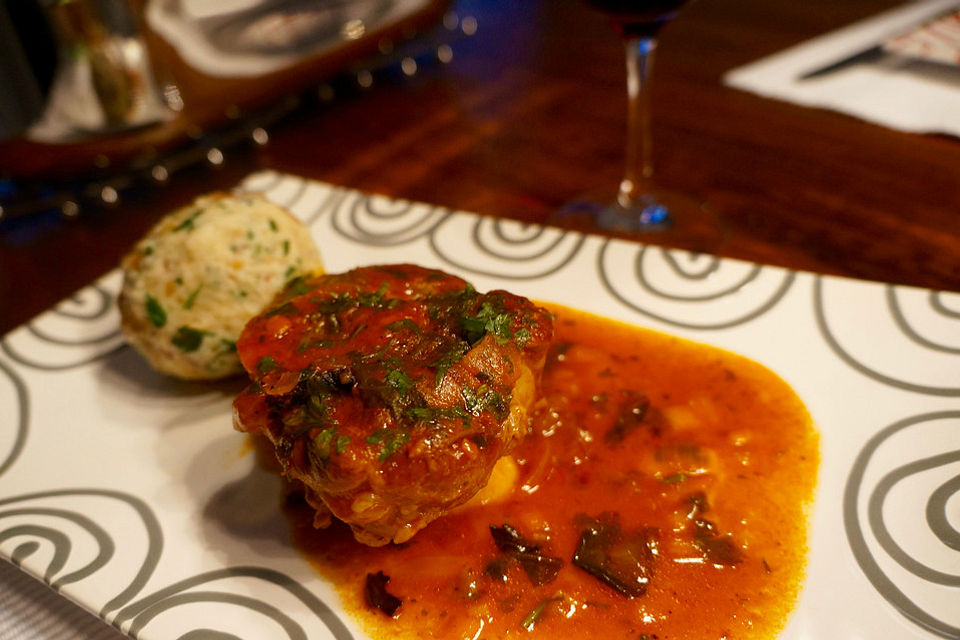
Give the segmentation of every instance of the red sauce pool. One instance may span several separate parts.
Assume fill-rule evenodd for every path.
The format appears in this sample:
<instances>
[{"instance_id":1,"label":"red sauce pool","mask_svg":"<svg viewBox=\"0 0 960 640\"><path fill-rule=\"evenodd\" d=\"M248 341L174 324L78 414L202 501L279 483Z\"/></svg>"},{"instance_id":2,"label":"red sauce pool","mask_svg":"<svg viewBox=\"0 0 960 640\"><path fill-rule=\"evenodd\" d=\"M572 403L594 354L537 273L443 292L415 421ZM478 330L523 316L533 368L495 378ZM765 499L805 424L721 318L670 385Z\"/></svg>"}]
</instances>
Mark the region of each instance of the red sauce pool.
<instances>
[{"instance_id":1,"label":"red sauce pool","mask_svg":"<svg viewBox=\"0 0 960 640\"><path fill-rule=\"evenodd\" d=\"M287 508L294 544L320 572L337 586L345 608L373 638L599 638L666 639L772 638L782 629L800 591L807 549L807 518L819 465L818 436L800 399L779 377L755 362L724 351L548 304L556 319L556 339L543 377L542 394L530 436L498 470L482 496L431 524L406 545L371 548L355 542L345 525L317 531L311 526L312 510L293 501ZM586 516L595 518L614 513L623 531L656 531L651 577L643 596L628 598L572 563ZM489 527L507 524L564 565L550 583L535 586L522 567L497 549ZM393 618L366 605L364 595L365 576L380 571L390 577L386 590L403 601ZM695 521L709 521L712 540L722 540L719 555L709 553Z\"/></svg>"}]
</instances>

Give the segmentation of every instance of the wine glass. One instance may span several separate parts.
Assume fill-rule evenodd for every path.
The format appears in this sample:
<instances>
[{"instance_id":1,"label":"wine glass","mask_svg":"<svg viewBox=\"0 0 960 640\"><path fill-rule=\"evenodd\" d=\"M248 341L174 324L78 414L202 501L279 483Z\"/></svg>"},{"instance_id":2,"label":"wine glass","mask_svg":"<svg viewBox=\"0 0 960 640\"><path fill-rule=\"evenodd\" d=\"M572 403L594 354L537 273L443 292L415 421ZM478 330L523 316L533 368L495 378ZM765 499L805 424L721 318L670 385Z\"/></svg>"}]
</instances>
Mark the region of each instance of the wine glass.
<instances>
[{"instance_id":1,"label":"wine glass","mask_svg":"<svg viewBox=\"0 0 960 640\"><path fill-rule=\"evenodd\" d=\"M625 53L627 77L627 134L624 172L616 196L605 199L580 200L564 206L558 214L558 220L586 216L600 229L656 235L661 239L700 249L715 248L722 235L718 221L705 206L685 194L669 191L655 184L653 178L652 151L650 131L650 74L661 28L671 20L688 0L584 0L587 4L607 14L621 38Z\"/></svg>"}]
</instances>

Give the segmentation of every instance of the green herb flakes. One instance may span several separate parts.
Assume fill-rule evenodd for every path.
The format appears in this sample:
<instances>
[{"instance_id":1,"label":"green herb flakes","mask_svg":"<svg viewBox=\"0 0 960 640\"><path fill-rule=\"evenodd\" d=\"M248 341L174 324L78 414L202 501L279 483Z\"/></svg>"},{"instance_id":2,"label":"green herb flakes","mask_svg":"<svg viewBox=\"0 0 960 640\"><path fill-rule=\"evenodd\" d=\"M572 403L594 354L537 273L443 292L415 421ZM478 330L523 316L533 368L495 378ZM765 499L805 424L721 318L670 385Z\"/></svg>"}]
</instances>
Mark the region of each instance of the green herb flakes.
<instances>
[{"instance_id":1,"label":"green herb flakes","mask_svg":"<svg viewBox=\"0 0 960 640\"><path fill-rule=\"evenodd\" d=\"M290 316L299 313L298 307L291 302L287 302L273 309L272 309L263 315L268 318L278 315L285 316Z\"/></svg>"},{"instance_id":2,"label":"green herb flakes","mask_svg":"<svg viewBox=\"0 0 960 640\"><path fill-rule=\"evenodd\" d=\"M281 298L284 300L288 300L307 293L311 290L306 281L306 276L298 276L286 283ZM293 270L291 266L289 270Z\"/></svg>"},{"instance_id":3,"label":"green herb flakes","mask_svg":"<svg viewBox=\"0 0 960 640\"><path fill-rule=\"evenodd\" d=\"M186 326L181 326L171 339L171 343L182 351L188 353L196 351L200 346L207 332L191 328Z\"/></svg>"},{"instance_id":4,"label":"green herb flakes","mask_svg":"<svg viewBox=\"0 0 960 640\"><path fill-rule=\"evenodd\" d=\"M485 384L482 384L475 390L465 386L461 389L461 393L464 403L464 407L468 413L475 416L479 416L483 411L490 411L493 415L499 419L503 419L509 412L509 404L501 393Z\"/></svg>"},{"instance_id":5,"label":"green herb flakes","mask_svg":"<svg viewBox=\"0 0 960 640\"><path fill-rule=\"evenodd\" d=\"M145 308L148 320L156 328L161 328L167 323L167 315L165 311L158 301L147 293L145 301Z\"/></svg>"},{"instance_id":6,"label":"green herb flakes","mask_svg":"<svg viewBox=\"0 0 960 640\"><path fill-rule=\"evenodd\" d=\"M203 209L198 209L193 212L183 221L172 229L173 232L186 231L192 231L195 227L195 221L197 217L203 213Z\"/></svg>"},{"instance_id":7,"label":"green herb flakes","mask_svg":"<svg viewBox=\"0 0 960 640\"><path fill-rule=\"evenodd\" d=\"M328 457L330 449L337 431L332 427L321 430L313 439L313 442L316 449L323 457Z\"/></svg>"},{"instance_id":8,"label":"green herb flakes","mask_svg":"<svg viewBox=\"0 0 960 640\"><path fill-rule=\"evenodd\" d=\"M469 350L469 345L464 344L460 344L445 353L437 360L429 365L436 368L436 373L434 383L435 387L440 385L449 369L454 365L460 362L465 354Z\"/></svg>"},{"instance_id":9,"label":"green herb flakes","mask_svg":"<svg viewBox=\"0 0 960 640\"><path fill-rule=\"evenodd\" d=\"M183 310L188 310L192 308L197 297L199 293L203 286L202 282L197 288L192 291L184 302L182 306Z\"/></svg>"},{"instance_id":10,"label":"green herb flakes","mask_svg":"<svg viewBox=\"0 0 960 640\"><path fill-rule=\"evenodd\" d=\"M517 347L522 350L526 345L532 337L530 331L525 328L521 328L514 333L514 339L517 343Z\"/></svg>"},{"instance_id":11,"label":"green herb flakes","mask_svg":"<svg viewBox=\"0 0 960 640\"><path fill-rule=\"evenodd\" d=\"M278 366L274 358L269 355L265 355L259 359L256 366L260 374L265 374L270 371L275 370Z\"/></svg>"},{"instance_id":12,"label":"green herb flakes","mask_svg":"<svg viewBox=\"0 0 960 640\"><path fill-rule=\"evenodd\" d=\"M416 322L409 318L403 318L403 319L389 323L384 327L391 331L395 331L408 330L413 332L418 335L422 334L423 330Z\"/></svg>"},{"instance_id":13,"label":"green herb flakes","mask_svg":"<svg viewBox=\"0 0 960 640\"><path fill-rule=\"evenodd\" d=\"M386 379L387 383L400 395L406 395L409 390L414 386L414 380L407 374L403 371L398 369L393 369L387 372Z\"/></svg>"},{"instance_id":14,"label":"green herb flakes","mask_svg":"<svg viewBox=\"0 0 960 640\"><path fill-rule=\"evenodd\" d=\"M410 435L408 431L397 429L378 429L366 438L366 443L373 445L379 444L381 448L378 459L381 463L399 450L400 448L410 440Z\"/></svg>"},{"instance_id":15,"label":"green herb flakes","mask_svg":"<svg viewBox=\"0 0 960 640\"><path fill-rule=\"evenodd\" d=\"M514 337L510 330L511 317L509 313L504 312L498 313L491 302L483 302L479 311L476 316L463 316L462 325L466 333L468 341L472 344L476 344L487 334L493 334L500 345L505 344Z\"/></svg>"}]
</instances>

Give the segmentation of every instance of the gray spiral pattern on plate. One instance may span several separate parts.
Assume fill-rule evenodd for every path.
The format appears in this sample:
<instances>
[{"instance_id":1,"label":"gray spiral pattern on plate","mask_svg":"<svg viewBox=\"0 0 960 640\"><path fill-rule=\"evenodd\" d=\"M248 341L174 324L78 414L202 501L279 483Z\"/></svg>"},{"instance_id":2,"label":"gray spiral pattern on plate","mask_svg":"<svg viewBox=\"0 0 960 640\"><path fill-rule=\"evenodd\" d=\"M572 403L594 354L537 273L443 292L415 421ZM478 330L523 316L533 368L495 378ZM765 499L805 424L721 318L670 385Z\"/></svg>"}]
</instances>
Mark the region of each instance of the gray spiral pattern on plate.
<instances>
[{"instance_id":1,"label":"gray spiral pattern on plate","mask_svg":"<svg viewBox=\"0 0 960 640\"><path fill-rule=\"evenodd\" d=\"M128 584L100 609L99 615L118 629L129 623L128 633L135 637L156 617L181 605L196 602L218 602L237 606L271 619L283 629L290 640L307 640L309 636L302 626L280 608L263 600L223 590L197 589L227 579L252 578L277 586L295 597L339 640L351 640L353 636L334 611L325 603L300 584L280 572L260 567L234 567L197 575L135 600L155 571L162 555L163 537L159 521L145 502L136 497L112 490L96 489L71 489L35 493L0 499L0 542L24 538L10 553L10 558L18 567L45 546L53 548L41 572L44 581L56 590L95 574L116 558L118 536L127 535L129 530L110 532L73 506L78 498L89 497L117 500L131 507L141 522L146 536L146 549L141 564ZM63 573L74 549L68 524L81 530L95 542L96 554L70 573ZM212 629L195 629L183 637L204 637L233 638L240 637ZM70 499L70 507L41 506L48 500ZM116 611L113 619L109 621L109 613Z\"/></svg>"},{"instance_id":2,"label":"gray spiral pattern on plate","mask_svg":"<svg viewBox=\"0 0 960 640\"><path fill-rule=\"evenodd\" d=\"M76 498L100 498L119 501L132 509L143 528L147 543L141 564L128 584L100 610L101 618L127 603L142 589L158 564L163 544L162 532L158 520L148 505L139 498L113 490L91 488L60 490L34 493L0 499L0 541L18 536L27 536L47 541L54 549L54 554L44 571L44 579L56 590L67 584L79 581L99 571L115 556L117 547L114 537L128 532L109 532L75 508L36 506L46 501L69 497L74 505ZM96 556L71 573L57 577L70 556L72 541L61 529L39 524L21 524L3 528L4 519L23 516L41 517L76 525L94 540L98 549ZM12 555L18 565L39 548L36 540L20 544Z\"/></svg>"},{"instance_id":3,"label":"gray spiral pattern on plate","mask_svg":"<svg viewBox=\"0 0 960 640\"><path fill-rule=\"evenodd\" d=\"M318 205L309 210L306 202L311 191L311 181L301 178L296 178L277 173L271 173L266 181L248 181L238 188L239 193L261 193L265 195L276 204L290 211L308 227L327 211L332 209L349 193L346 189L332 187L322 190L326 192ZM285 187L293 185L293 189L287 194Z\"/></svg>"},{"instance_id":4,"label":"gray spiral pattern on plate","mask_svg":"<svg viewBox=\"0 0 960 640\"><path fill-rule=\"evenodd\" d=\"M479 275L510 280L534 280L547 277L560 271L571 262L583 246L585 238L580 234L523 222L475 216L470 229L470 236L464 237L459 231L455 236L444 238L443 235L453 218L442 221L431 230L429 240L432 251L446 263L460 270ZM498 266L496 270L489 268L490 263ZM450 224L450 228L456 230L457 226ZM470 257L478 258L472 263Z\"/></svg>"},{"instance_id":5,"label":"gray spiral pattern on plate","mask_svg":"<svg viewBox=\"0 0 960 640\"><path fill-rule=\"evenodd\" d=\"M312 225L319 219L330 211L334 211L344 199L348 196L349 192L345 190L333 188L328 191L324 196L320 202L309 211L302 214L301 218L308 227Z\"/></svg>"},{"instance_id":6,"label":"gray spiral pattern on plate","mask_svg":"<svg viewBox=\"0 0 960 640\"><path fill-rule=\"evenodd\" d=\"M238 190L242 192L247 192L268 193L281 188L283 184L293 179L297 180L306 184L306 180L301 178L296 178L277 172L269 171L271 172L262 172L256 175L257 180L251 180L248 178ZM271 195L270 198L279 202L277 196Z\"/></svg>"},{"instance_id":7,"label":"gray spiral pattern on plate","mask_svg":"<svg viewBox=\"0 0 960 640\"><path fill-rule=\"evenodd\" d=\"M222 590L213 590L208 587L216 582L247 578L255 579L280 588L297 599L321 621L337 640L351 640L353 636L343 622L329 606L303 586L283 573L261 567L250 566L246 567L233 567L207 572L173 584L122 609L115 618L114 625L121 626L129 623L129 634L136 636L155 618L164 613L174 611L178 606L195 602L215 602L233 605L267 617L282 628L290 640L308 640L307 631L280 608L259 599ZM238 637L216 629L198 629L191 633L198 637L234 638Z\"/></svg>"},{"instance_id":8,"label":"gray spiral pattern on plate","mask_svg":"<svg viewBox=\"0 0 960 640\"><path fill-rule=\"evenodd\" d=\"M918 393L948 397L960 397L960 373L951 384L936 385L913 382L882 371L856 357L843 346L842 342L831 328L826 313L826 305L824 299L824 278L817 276L814 282L814 311L818 329L830 349L846 364L863 375L889 386ZM894 287L889 285L886 288L886 305L893 321L907 341L917 347L917 357L927 353L946 355L960 355L960 349L925 338L907 322ZM931 308L938 315L949 320L960 320L960 314L952 311L944 305L936 293L930 293L927 298ZM960 370L960 358L958 358L958 373ZM958 336L960 336L960 323L958 323Z\"/></svg>"},{"instance_id":9,"label":"gray spiral pattern on plate","mask_svg":"<svg viewBox=\"0 0 960 640\"><path fill-rule=\"evenodd\" d=\"M843 499L843 519L847 538L856 560L864 573L879 593L909 620L930 632L943 638L960 639L960 628L942 620L909 597L900 586L882 568L870 548L861 518L859 506L865 493L869 492L867 503L867 527L888 558L915 577L932 585L948 588L960 587L960 574L950 574L919 561L894 540L884 520L883 507L893 488L902 481L922 472L943 468L960 461L960 450L946 452L906 463L888 472L871 488L863 486L865 473L877 450L894 435L942 420L960 420L960 411L942 411L905 418L884 428L870 439L857 456L848 476ZM960 491L960 475L941 483L926 499L926 524L934 536L947 548L960 552L960 533L947 521L946 502Z\"/></svg>"},{"instance_id":10,"label":"gray spiral pattern on plate","mask_svg":"<svg viewBox=\"0 0 960 640\"><path fill-rule=\"evenodd\" d=\"M886 290L887 303L894 321L903 334L915 343L925 348L949 354L960 354L960 344L955 346L935 341L924 336L910 324L904 313L902 306L897 295L895 287L887 285ZM960 319L957 315L949 312L939 299L932 296L929 298L931 310L954 319ZM935 299L939 304L933 304Z\"/></svg>"},{"instance_id":11,"label":"gray spiral pattern on plate","mask_svg":"<svg viewBox=\"0 0 960 640\"><path fill-rule=\"evenodd\" d=\"M79 291L53 309L52 313L66 317L77 319L86 319L90 320L105 316L114 301L113 295L100 285L92 285ZM87 302L87 298L92 298L92 303Z\"/></svg>"},{"instance_id":12,"label":"gray spiral pattern on plate","mask_svg":"<svg viewBox=\"0 0 960 640\"><path fill-rule=\"evenodd\" d=\"M362 244L383 247L398 246L412 242L432 232L435 227L451 213L444 208L412 203L404 200L393 200L352 192L343 192L342 196L333 201L328 201L325 206L331 211L331 222L334 229L339 235ZM310 217L316 219L319 214L315 214Z\"/></svg>"},{"instance_id":13,"label":"gray spiral pattern on plate","mask_svg":"<svg viewBox=\"0 0 960 640\"><path fill-rule=\"evenodd\" d=\"M24 449L28 433L29 413L29 398L26 385L14 370L0 360L0 373L9 380L12 387L14 402L4 407L4 419L14 433L7 452L0 451L0 478L12 467Z\"/></svg>"},{"instance_id":14,"label":"gray spiral pattern on plate","mask_svg":"<svg viewBox=\"0 0 960 640\"><path fill-rule=\"evenodd\" d=\"M105 565L115 552L114 544L108 533L94 521L82 514L63 509L41 508L20 508L0 511L0 521L7 517L28 516L44 516L73 522L93 537L97 541L98 551L95 558L82 568L69 574L54 578L64 567L69 556L71 547L70 539L60 531L47 527L35 525L22 525L0 530L0 542L19 536L27 536L46 539L54 545L54 554L44 573L44 579L53 589L60 589L63 585L78 581L94 573ZM26 543L15 550L12 556L19 563L39 547L34 543Z\"/></svg>"},{"instance_id":15,"label":"gray spiral pattern on plate","mask_svg":"<svg viewBox=\"0 0 960 640\"><path fill-rule=\"evenodd\" d=\"M954 310L948 307L943 301L943 292L936 291L932 291L928 293L928 298L930 306L934 311L944 317L960 320L960 310Z\"/></svg>"},{"instance_id":16,"label":"gray spiral pattern on plate","mask_svg":"<svg viewBox=\"0 0 960 640\"><path fill-rule=\"evenodd\" d=\"M118 323L109 321L109 314L115 311L115 296L99 283L82 289L52 309L36 317L19 330L9 333L0 340L0 349L17 363L35 369L49 371L63 371L86 365L109 356L124 346ZM31 352L36 345L66 347L62 352L72 354L61 362L45 361ZM56 330L51 330L50 324L56 325Z\"/></svg>"},{"instance_id":17,"label":"gray spiral pattern on plate","mask_svg":"<svg viewBox=\"0 0 960 640\"><path fill-rule=\"evenodd\" d=\"M617 301L636 312L676 327L698 330L718 330L745 324L764 314L777 305L793 284L796 273L784 270L778 277L773 269L756 265L743 265L738 267L742 272L734 280L707 291L698 291L694 286L673 290L669 290L655 283L645 264L645 258L656 250L662 259L661 265L679 282L702 287L721 270L725 261L716 256L705 254L689 254L692 265L682 266L677 257L680 251L639 245L634 248L632 280L628 283L638 291L631 294L624 293L623 283L618 283L605 262L614 241L606 240L597 253L597 269L602 285ZM730 301L759 291L762 275L771 274L763 286L769 291L761 292L755 299L745 300L741 311L720 320L704 321L697 318L707 316L705 305ZM657 304L663 302L683 308L682 312L672 314L655 308ZM696 262L703 263L694 269Z\"/></svg>"}]
</instances>

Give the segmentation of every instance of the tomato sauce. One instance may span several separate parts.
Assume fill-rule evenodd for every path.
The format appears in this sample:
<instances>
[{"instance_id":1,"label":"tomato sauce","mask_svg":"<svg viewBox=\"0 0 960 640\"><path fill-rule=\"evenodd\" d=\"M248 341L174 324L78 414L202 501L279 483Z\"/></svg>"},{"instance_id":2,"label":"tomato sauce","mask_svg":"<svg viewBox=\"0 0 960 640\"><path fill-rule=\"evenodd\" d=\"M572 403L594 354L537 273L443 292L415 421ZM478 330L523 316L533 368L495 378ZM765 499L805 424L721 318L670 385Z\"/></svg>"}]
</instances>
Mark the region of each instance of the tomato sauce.
<instances>
[{"instance_id":1,"label":"tomato sauce","mask_svg":"<svg viewBox=\"0 0 960 640\"><path fill-rule=\"evenodd\" d=\"M772 638L781 630L799 594L805 566L808 515L819 461L818 436L802 403L787 384L761 365L731 353L558 306L547 306L555 316L556 336L543 374L542 393L528 438L497 466L488 486L467 504L430 524L407 543L375 548L356 543L347 527L337 523L325 531L312 528L313 509L291 498L286 506L295 545L323 575L337 585L345 608L373 638L629 638L640 640L747 638ZM640 567L639 592L628 595L574 562L592 524L610 524L623 543L606 551ZM498 548L491 527L505 532L504 524L553 569L545 575L530 573L518 554ZM366 577L380 572L389 579L385 589L402 603L391 616L372 605L364 594Z\"/></svg>"}]
</instances>

